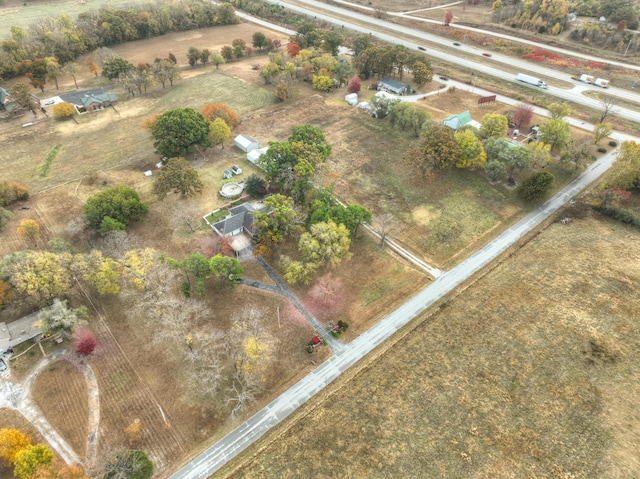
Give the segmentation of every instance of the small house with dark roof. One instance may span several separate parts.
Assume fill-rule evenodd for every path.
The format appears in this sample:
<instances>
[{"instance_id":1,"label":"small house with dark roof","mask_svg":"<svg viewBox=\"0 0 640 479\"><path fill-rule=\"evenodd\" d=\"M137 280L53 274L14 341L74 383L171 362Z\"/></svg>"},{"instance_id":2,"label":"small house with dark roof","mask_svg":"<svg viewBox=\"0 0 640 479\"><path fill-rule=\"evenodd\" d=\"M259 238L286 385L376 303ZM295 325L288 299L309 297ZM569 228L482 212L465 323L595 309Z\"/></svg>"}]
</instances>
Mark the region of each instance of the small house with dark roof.
<instances>
[{"instance_id":1,"label":"small house with dark roof","mask_svg":"<svg viewBox=\"0 0 640 479\"><path fill-rule=\"evenodd\" d=\"M378 84L378 88L384 90L389 91L393 93L401 95L407 93L411 91L410 85L402 83L393 79L387 77L380 80Z\"/></svg>"},{"instance_id":2,"label":"small house with dark roof","mask_svg":"<svg viewBox=\"0 0 640 479\"><path fill-rule=\"evenodd\" d=\"M80 98L80 105L75 104L79 113L83 113L88 112L101 110L116 103L117 99L115 95L111 93L101 93L97 94L91 94L85 95Z\"/></svg>"},{"instance_id":3,"label":"small house with dark roof","mask_svg":"<svg viewBox=\"0 0 640 479\"><path fill-rule=\"evenodd\" d=\"M268 208L261 202L245 203L229 208L229 214L226 218L211 225L214 231L221 236L228 237L245 233L252 237L257 233L256 229L254 225L254 213L257 211L262 212L266 212Z\"/></svg>"},{"instance_id":4,"label":"small house with dark roof","mask_svg":"<svg viewBox=\"0 0 640 479\"><path fill-rule=\"evenodd\" d=\"M9 91L5 89L0 87L0 113L3 116L19 116L23 114L27 110L11 100L11 96ZM40 100L36 95L31 95L31 99L33 103L35 108L40 108Z\"/></svg>"}]
</instances>

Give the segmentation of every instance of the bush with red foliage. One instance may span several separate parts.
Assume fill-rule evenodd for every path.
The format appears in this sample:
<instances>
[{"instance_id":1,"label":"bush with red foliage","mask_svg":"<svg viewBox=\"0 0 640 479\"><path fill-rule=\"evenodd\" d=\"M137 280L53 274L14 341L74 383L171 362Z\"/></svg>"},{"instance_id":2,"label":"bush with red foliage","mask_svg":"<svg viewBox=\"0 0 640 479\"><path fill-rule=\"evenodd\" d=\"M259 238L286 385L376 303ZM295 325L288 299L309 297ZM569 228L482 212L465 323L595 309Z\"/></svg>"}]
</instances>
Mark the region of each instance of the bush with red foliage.
<instances>
[{"instance_id":1,"label":"bush with red foliage","mask_svg":"<svg viewBox=\"0 0 640 479\"><path fill-rule=\"evenodd\" d=\"M94 334L89 329L85 328L78 328L73 335L73 340L76 353L82 356L87 356L91 354L95 349L97 342Z\"/></svg>"},{"instance_id":2,"label":"bush with red foliage","mask_svg":"<svg viewBox=\"0 0 640 479\"><path fill-rule=\"evenodd\" d=\"M354 93L359 93L361 89L361 80L359 76L358 75L354 75L349 81L347 88L347 90L349 94Z\"/></svg>"}]
</instances>

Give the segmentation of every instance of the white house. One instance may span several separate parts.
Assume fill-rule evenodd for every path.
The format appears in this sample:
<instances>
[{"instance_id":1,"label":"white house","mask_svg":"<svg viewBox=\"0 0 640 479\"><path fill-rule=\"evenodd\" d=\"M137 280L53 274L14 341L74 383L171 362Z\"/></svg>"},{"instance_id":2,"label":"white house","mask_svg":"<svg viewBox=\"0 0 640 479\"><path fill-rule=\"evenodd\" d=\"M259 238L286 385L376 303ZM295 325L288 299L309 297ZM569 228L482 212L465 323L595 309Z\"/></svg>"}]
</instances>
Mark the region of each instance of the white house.
<instances>
[{"instance_id":1,"label":"white house","mask_svg":"<svg viewBox=\"0 0 640 479\"><path fill-rule=\"evenodd\" d=\"M380 80L378 84L379 89L387 90L396 94L404 94L411 91L410 85L402 83L393 79L387 77Z\"/></svg>"},{"instance_id":2,"label":"white house","mask_svg":"<svg viewBox=\"0 0 640 479\"><path fill-rule=\"evenodd\" d=\"M244 134L240 134L234 139L234 143L236 147L247 153L258 148L259 146L258 141Z\"/></svg>"},{"instance_id":3,"label":"white house","mask_svg":"<svg viewBox=\"0 0 640 479\"><path fill-rule=\"evenodd\" d=\"M269 147L268 146L259 149L255 149L247 153L247 160L254 164L257 164L257 159L268 151Z\"/></svg>"}]
</instances>

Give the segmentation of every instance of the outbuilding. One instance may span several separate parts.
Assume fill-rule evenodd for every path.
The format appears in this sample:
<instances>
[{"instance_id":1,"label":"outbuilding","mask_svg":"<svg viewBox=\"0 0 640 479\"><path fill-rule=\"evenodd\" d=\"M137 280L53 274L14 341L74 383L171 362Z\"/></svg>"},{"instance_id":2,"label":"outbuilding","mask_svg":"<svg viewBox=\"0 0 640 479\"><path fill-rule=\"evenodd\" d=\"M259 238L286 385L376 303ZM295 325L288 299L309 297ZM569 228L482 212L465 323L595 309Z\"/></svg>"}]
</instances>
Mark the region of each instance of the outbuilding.
<instances>
[{"instance_id":1,"label":"outbuilding","mask_svg":"<svg viewBox=\"0 0 640 479\"><path fill-rule=\"evenodd\" d=\"M245 134L241 134L234 138L234 143L236 147L247 153L259 148L258 141Z\"/></svg>"},{"instance_id":2,"label":"outbuilding","mask_svg":"<svg viewBox=\"0 0 640 479\"><path fill-rule=\"evenodd\" d=\"M259 157L266 153L268 151L269 147L268 146L263 148L255 149L247 153L247 160L256 165L259 158Z\"/></svg>"}]
</instances>

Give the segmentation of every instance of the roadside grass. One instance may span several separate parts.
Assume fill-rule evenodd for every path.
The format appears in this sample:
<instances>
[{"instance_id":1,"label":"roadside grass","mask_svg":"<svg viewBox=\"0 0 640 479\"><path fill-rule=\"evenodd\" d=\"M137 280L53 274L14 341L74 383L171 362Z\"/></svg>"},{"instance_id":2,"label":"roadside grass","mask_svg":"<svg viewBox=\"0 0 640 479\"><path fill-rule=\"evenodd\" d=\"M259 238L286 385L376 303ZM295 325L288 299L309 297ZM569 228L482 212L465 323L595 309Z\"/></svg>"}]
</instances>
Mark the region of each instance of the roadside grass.
<instances>
[{"instance_id":1,"label":"roadside grass","mask_svg":"<svg viewBox=\"0 0 640 479\"><path fill-rule=\"evenodd\" d=\"M408 331L384 352L370 356L351 379L340 379L332 392L320 396L292 423L285 424L244 456L215 477L242 478L347 477L431 477L436 478L501 477L637 477L640 473L637 451L640 446L640 421L635 411L640 393L639 339L636 313L640 306L636 285L640 283L640 236L634 229L606 220L588 218L565 225L555 223L452 300L447 308L425 314L416 328ZM594 258L598 258L594 275Z\"/></svg>"},{"instance_id":2,"label":"roadside grass","mask_svg":"<svg viewBox=\"0 0 640 479\"><path fill-rule=\"evenodd\" d=\"M54 428L69 444L80 457L85 457L89 418L88 389L84 376L68 360L61 360L51 364L39 374L34 383L32 390L32 398L46 419Z\"/></svg>"}]
</instances>

